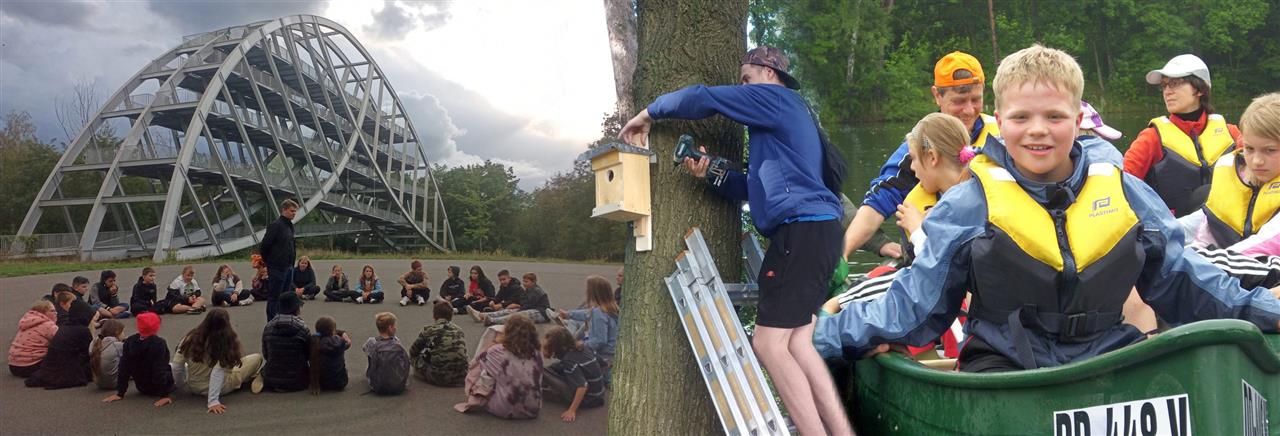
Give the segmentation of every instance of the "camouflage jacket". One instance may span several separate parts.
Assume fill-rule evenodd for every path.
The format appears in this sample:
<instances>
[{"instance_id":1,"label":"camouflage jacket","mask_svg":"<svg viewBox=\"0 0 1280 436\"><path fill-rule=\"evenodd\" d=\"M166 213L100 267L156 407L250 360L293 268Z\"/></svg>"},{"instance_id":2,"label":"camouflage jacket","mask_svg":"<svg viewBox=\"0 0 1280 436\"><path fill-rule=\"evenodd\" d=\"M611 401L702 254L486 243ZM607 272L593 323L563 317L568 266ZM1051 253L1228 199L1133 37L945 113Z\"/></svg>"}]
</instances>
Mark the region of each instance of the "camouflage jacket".
<instances>
[{"instance_id":1,"label":"camouflage jacket","mask_svg":"<svg viewBox=\"0 0 1280 436\"><path fill-rule=\"evenodd\" d=\"M418 376L429 383L444 386L462 386L468 369L468 354L463 331L455 324L447 320L439 320L434 324L425 326L410 350L411 363Z\"/></svg>"}]
</instances>

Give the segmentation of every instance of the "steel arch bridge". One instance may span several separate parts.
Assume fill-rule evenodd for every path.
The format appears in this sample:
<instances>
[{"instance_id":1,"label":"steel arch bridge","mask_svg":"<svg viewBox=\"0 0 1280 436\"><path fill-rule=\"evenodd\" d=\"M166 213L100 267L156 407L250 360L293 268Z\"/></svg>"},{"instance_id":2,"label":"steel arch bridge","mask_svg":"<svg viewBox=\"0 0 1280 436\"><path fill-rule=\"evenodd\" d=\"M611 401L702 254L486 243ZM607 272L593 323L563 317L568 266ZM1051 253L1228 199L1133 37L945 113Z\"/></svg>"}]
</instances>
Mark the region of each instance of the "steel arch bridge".
<instances>
[{"instance_id":1,"label":"steel arch bridge","mask_svg":"<svg viewBox=\"0 0 1280 436\"><path fill-rule=\"evenodd\" d=\"M181 44L146 65L113 94L76 136L45 182L24 219L9 254L24 256L78 256L83 260L150 256L155 260L201 258L255 246L287 197L302 204L295 220L298 236L352 234L362 246L378 245L398 250L422 247L451 252L454 242L437 184L417 133L391 85L364 47L342 26L321 16L297 15L183 37ZM97 133L104 124L121 125L122 139L104 140ZM65 191L85 191L86 179L99 184L96 195L66 196Z\"/></svg>"}]
</instances>

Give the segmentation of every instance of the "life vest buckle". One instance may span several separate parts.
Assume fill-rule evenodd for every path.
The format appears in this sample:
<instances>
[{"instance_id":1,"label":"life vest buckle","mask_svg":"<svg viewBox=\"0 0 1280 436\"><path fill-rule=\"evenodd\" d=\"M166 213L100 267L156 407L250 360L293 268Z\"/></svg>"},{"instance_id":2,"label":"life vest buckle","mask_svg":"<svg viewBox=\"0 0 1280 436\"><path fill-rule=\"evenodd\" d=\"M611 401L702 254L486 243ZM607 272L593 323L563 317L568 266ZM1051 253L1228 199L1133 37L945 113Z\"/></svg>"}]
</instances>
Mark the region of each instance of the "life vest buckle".
<instances>
[{"instance_id":1,"label":"life vest buckle","mask_svg":"<svg viewBox=\"0 0 1280 436\"><path fill-rule=\"evenodd\" d=\"M1059 332L1060 337L1066 339L1082 337L1089 334L1088 323L1090 313L1081 312L1073 314L1067 315L1066 324L1066 328Z\"/></svg>"}]
</instances>

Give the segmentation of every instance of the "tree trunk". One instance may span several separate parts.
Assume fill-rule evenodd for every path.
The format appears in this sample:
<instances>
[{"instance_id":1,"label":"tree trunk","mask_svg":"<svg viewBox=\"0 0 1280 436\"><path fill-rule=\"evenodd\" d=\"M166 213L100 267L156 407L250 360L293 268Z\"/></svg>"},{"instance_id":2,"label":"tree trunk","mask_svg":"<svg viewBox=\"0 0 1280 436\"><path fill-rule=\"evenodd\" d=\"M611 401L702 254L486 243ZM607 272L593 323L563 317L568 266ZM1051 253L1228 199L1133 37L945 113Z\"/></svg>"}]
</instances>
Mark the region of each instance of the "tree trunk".
<instances>
[{"instance_id":1,"label":"tree trunk","mask_svg":"<svg viewBox=\"0 0 1280 436\"><path fill-rule=\"evenodd\" d=\"M715 195L705 183L672 164L670 158L680 133L690 133L712 153L734 160L742 159L744 133L741 127L719 116L699 121L666 120L655 123L649 135L649 147L658 155L658 163L651 166L653 250L641 253L634 252L634 242L628 245L626 264L626 283L614 379L615 390L610 397L609 433L644 435L693 434L715 434L723 432L663 279L675 270L674 258L684 248L683 237L689 227L701 227L722 275L729 281L738 281L741 273L740 222L739 206ZM638 2L638 60L634 84L634 101L644 106L659 95L693 84L736 84L739 64L746 47L746 19L749 3L745 0L651 0Z\"/></svg>"},{"instance_id":2,"label":"tree trunk","mask_svg":"<svg viewBox=\"0 0 1280 436\"><path fill-rule=\"evenodd\" d=\"M618 113L631 115L639 111L635 108L633 90L633 78L636 67L637 58L636 15L632 9L632 0L604 0L605 13L613 64L617 102L616 108Z\"/></svg>"},{"instance_id":3,"label":"tree trunk","mask_svg":"<svg viewBox=\"0 0 1280 436\"><path fill-rule=\"evenodd\" d=\"M994 13L993 0L987 0L988 8L990 31L993 53L993 59L998 63L1001 58L999 54L996 33L996 24L994 18Z\"/></svg>"}]
</instances>

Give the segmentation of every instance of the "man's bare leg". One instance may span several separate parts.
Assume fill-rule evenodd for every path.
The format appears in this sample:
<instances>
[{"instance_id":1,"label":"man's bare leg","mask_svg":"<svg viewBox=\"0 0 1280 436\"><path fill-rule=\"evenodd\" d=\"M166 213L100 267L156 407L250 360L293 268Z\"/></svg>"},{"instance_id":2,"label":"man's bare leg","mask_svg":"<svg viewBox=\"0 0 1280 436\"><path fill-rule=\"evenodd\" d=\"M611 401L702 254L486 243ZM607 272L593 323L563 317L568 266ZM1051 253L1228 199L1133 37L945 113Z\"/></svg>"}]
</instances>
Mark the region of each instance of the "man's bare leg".
<instances>
[{"instance_id":1,"label":"man's bare leg","mask_svg":"<svg viewBox=\"0 0 1280 436\"><path fill-rule=\"evenodd\" d=\"M854 434L827 365L817 352L812 339L816 323L816 317L813 322L801 327L794 329L790 340L789 351L800 367L808 381L819 414L829 433L838 436L850 435Z\"/></svg>"},{"instance_id":2,"label":"man's bare leg","mask_svg":"<svg viewBox=\"0 0 1280 436\"><path fill-rule=\"evenodd\" d=\"M824 435L825 431L821 417L818 412L810 386L804 371L790 353L790 340L796 329L791 329L757 326L752 342L757 356L767 370L793 421L801 435Z\"/></svg>"}]
</instances>

